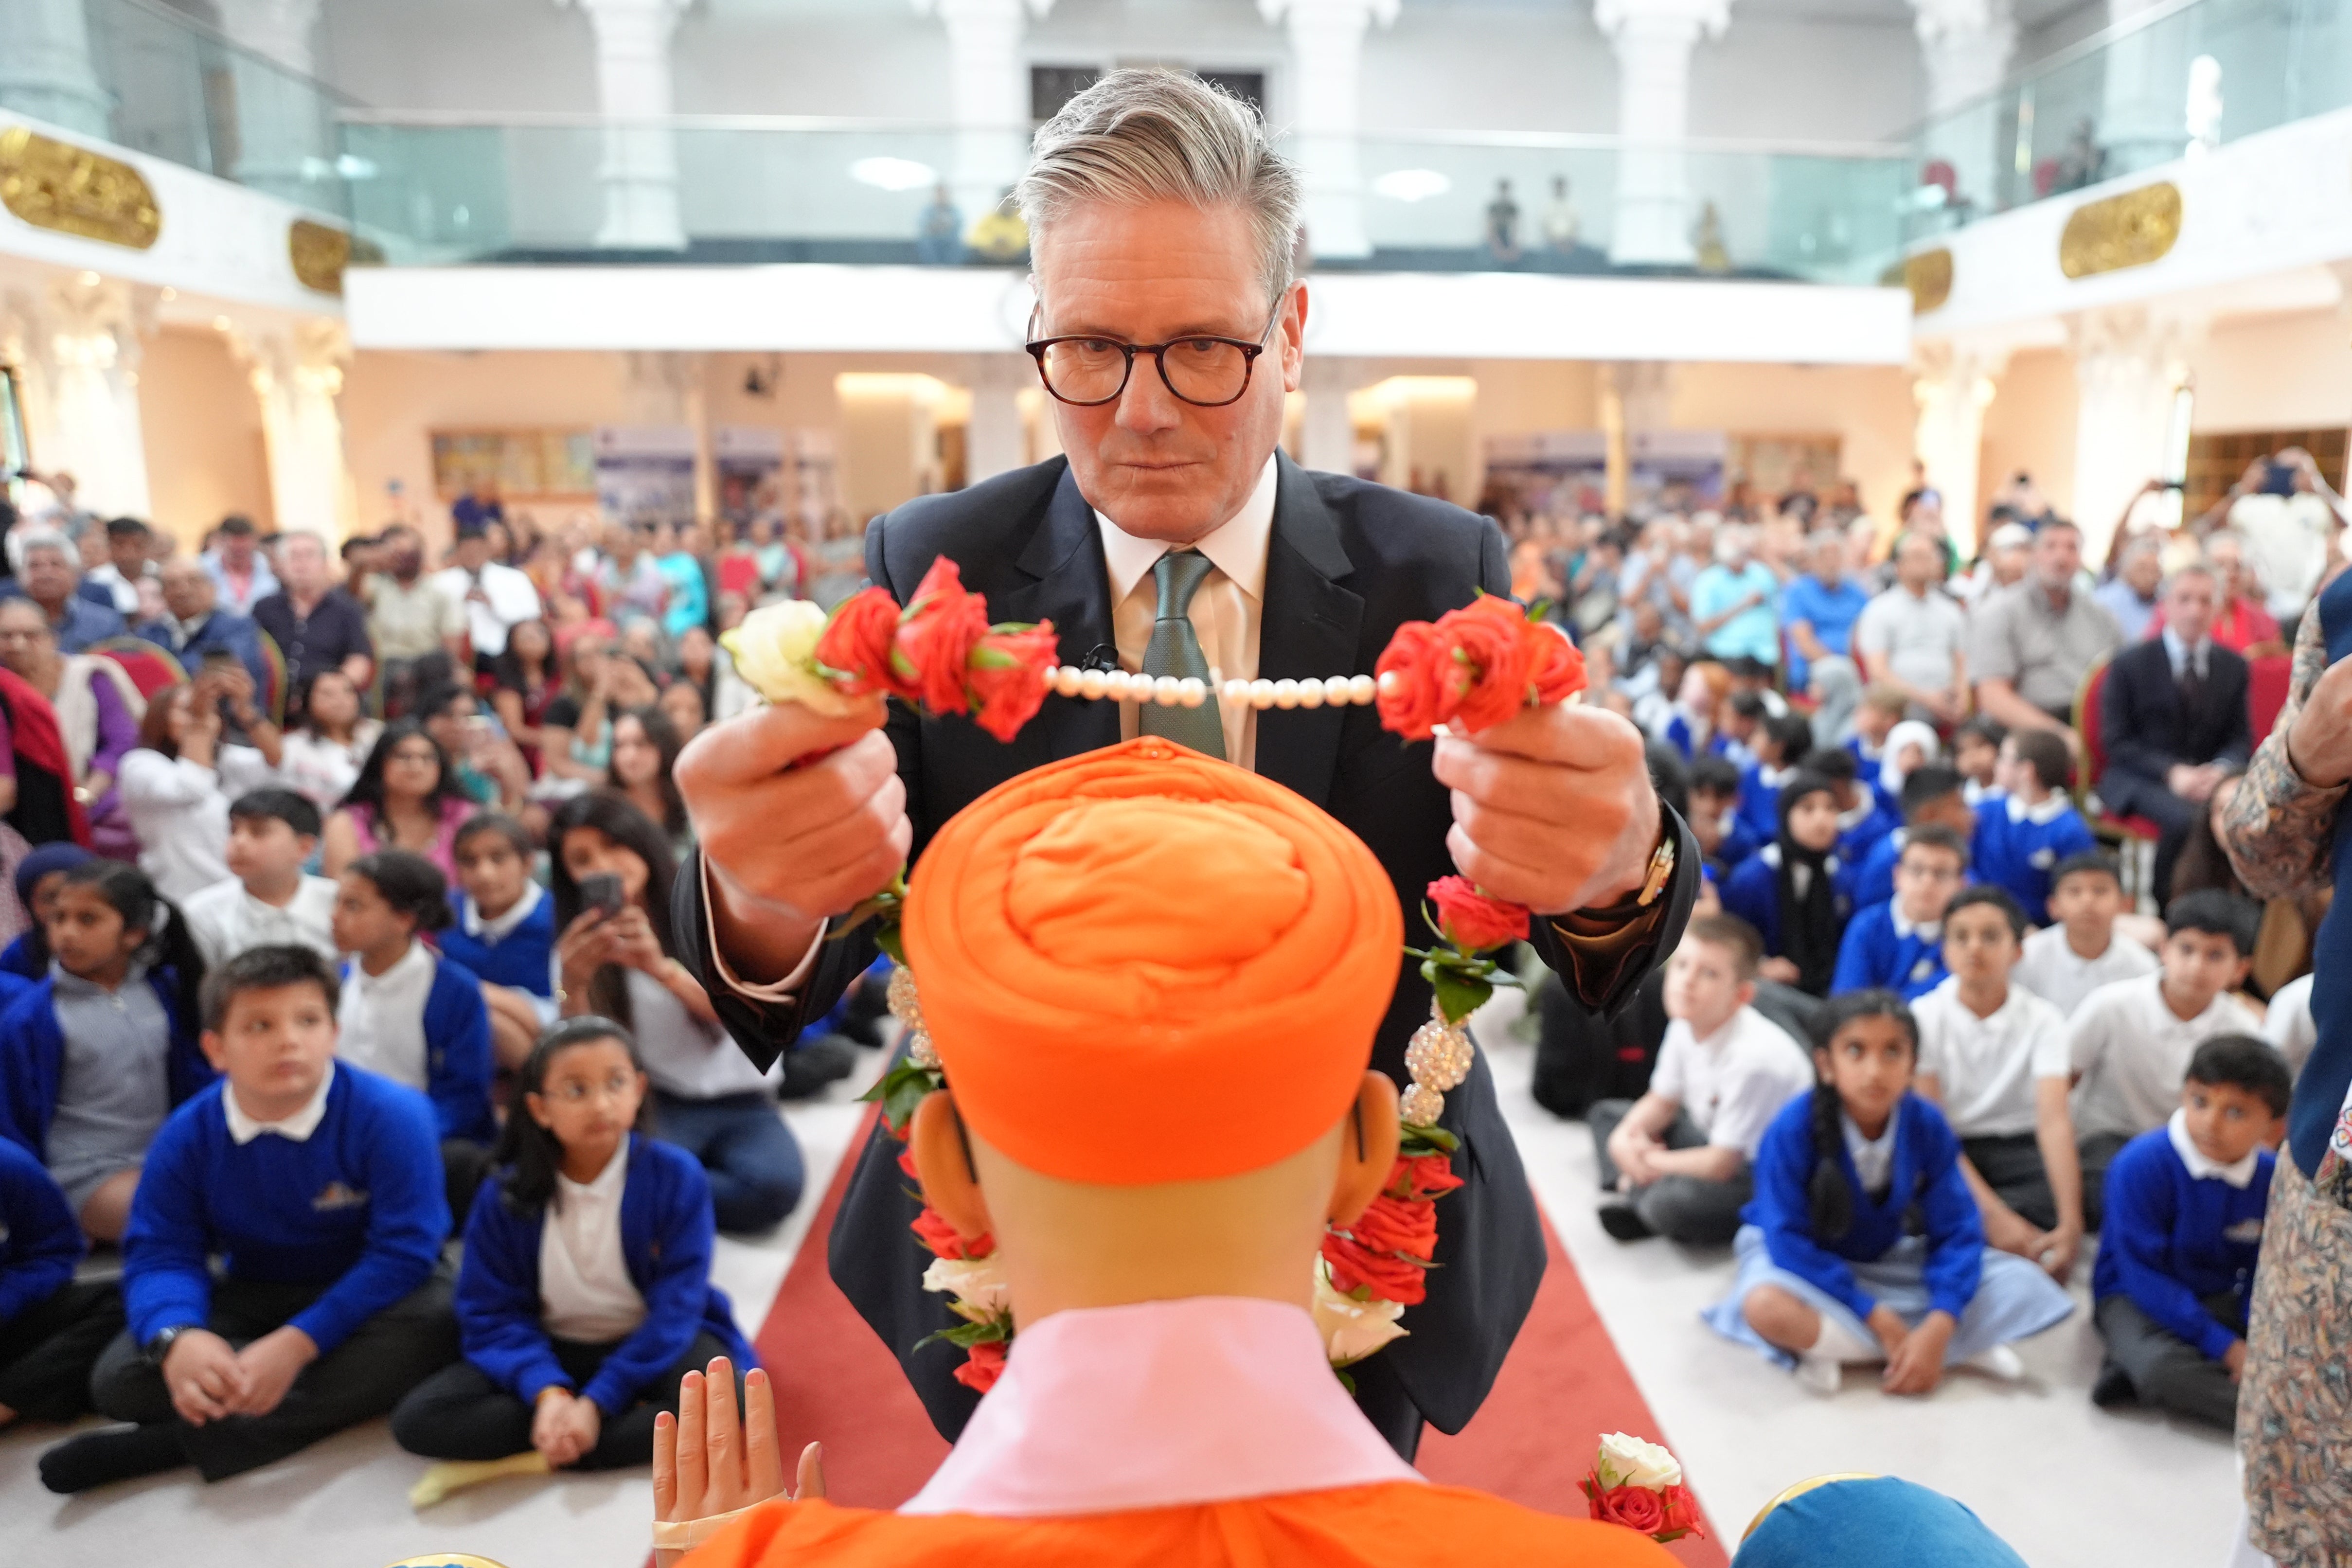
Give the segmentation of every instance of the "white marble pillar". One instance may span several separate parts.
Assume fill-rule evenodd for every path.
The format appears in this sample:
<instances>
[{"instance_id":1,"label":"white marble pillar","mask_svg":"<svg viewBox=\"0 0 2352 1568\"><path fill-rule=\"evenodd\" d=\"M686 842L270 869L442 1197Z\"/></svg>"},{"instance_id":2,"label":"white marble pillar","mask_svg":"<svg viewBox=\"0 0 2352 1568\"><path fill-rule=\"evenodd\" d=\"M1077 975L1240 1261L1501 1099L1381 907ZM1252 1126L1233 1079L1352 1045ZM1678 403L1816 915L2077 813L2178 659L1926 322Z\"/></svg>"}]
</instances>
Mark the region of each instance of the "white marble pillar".
<instances>
[{"instance_id":1,"label":"white marble pillar","mask_svg":"<svg viewBox=\"0 0 2352 1568\"><path fill-rule=\"evenodd\" d=\"M1631 497L1631 470L1635 435L1671 428L1673 402L1678 378L1678 367L1672 363L1642 361L1605 363L1597 380L1599 414L1604 437L1604 502L1611 514L1623 514Z\"/></svg>"},{"instance_id":2,"label":"white marble pillar","mask_svg":"<svg viewBox=\"0 0 2352 1568\"><path fill-rule=\"evenodd\" d=\"M606 120L598 177L604 193L604 215L595 242L602 248L678 251L686 247L677 190L678 175L674 130L665 122L675 107L669 47L677 22L691 0L576 0L590 19L594 31L599 110Z\"/></svg>"},{"instance_id":3,"label":"white marble pillar","mask_svg":"<svg viewBox=\"0 0 2352 1568\"><path fill-rule=\"evenodd\" d=\"M235 168L225 171L238 182L301 205L335 206L332 183L333 128L326 118L325 101L312 79L320 0L216 0L223 29L239 48L225 57L233 90L237 144Z\"/></svg>"},{"instance_id":4,"label":"white marble pillar","mask_svg":"<svg viewBox=\"0 0 2352 1568\"><path fill-rule=\"evenodd\" d=\"M2113 178L2183 156L2189 141L2189 111L2191 17L2165 18L2114 39L2102 53L2105 63L2105 87L2101 114L2095 128L2096 141L2106 155L2103 176ZM2123 26L2160 4L2162 0L2107 0L2108 26ZM2062 136L2071 134L2073 127L2053 129Z\"/></svg>"},{"instance_id":5,"label":"white marble pillar","mask_svg":"<svg viewBox=\"0 0 2352 1568\"><path fill-rule=\"evenodd\" d=\"M1982 214L1997 209L2002 154L2013 151L2014 125L1987 96L2002 82L2015 42L2017 28L2007 0L1913 0L1916 30L1927 80L1927 127L1922 162L1948 162L1955 171L1958 200Z\"/></svg>"},{"instance_id":6,"label":"white marble pillar","mask_svg":"<svg viewBox=\"0 0 2352 1568\"><path fill-rule=\"evenodd\" d=\"M2075 370L2078 404L2073 515L2084 531L2085 560L2104 560L2109 539L2133 498L2150 479L2175 477L2176 415L2179 391L2189 383L2189 356L2204 327L2201 319L2135 305L2082 312L2066 322Z\"/></svg>"},{"instance_id":7,"label":"white marble pillar","mask_svg":"<svg viewBox=\"0 0 2352 1568\"><path fill-rule=\"evenodd\" d=\"M1916 342L1912 367L1917 416L1915 429L1915 457L1925 466L1927 480L1941 494L1947 531L1967 557L1980 550L1979 466L1985 410L1997 395L1996 380L2006 363L2006 352L1965 342L1946 341Z\"/></svg>"},{"instance_id":8,"label":"white marble pillar","mask_svg":"<svg viewBox=\"0 0 2352 1568\"><path fill-rule=\"evenodd\" d=\"M1355 472L1355 430L1349 409L1349 395L1380 378L1379 362L1342 357L1308 354L1302 363L1302 390L1306 395L1306 408L1301 428L1298 461L1310 469L1345 474Z\"/></svg>"},{"instance_id":9,"label":"white marble pillar","mask_svg":"<svg viewBox=\"0 0 2352 1568\"><path fill-rule=\"evenodd\" d=\"M965 438L965 480L968 485L1024 466L1026 460L1026 434L1019 396L1024 388L1039 385L1034 363L1024 353L973 355L967 374L972 404Z\"/></svg>"},{"instance_id":10,"label":"white marble pillar","mask_svg":"<svg viewBox=\"0 0 2352 1568\"><path fill-rule=\"evenodd\" d=\"M1027 164L1031 128L1029 77L1022 43L1028 19L1045 17L1055 0L912 0L918 15L936 15L946 28L950 47L950 116L955 127L954 162L947 181L968 226L997 205L1005 190L1019 180Z\"/></svg>"},{"instance_id":11,"label":"white marble pillar","mask_svg":"<svg viewBox=\"0 0 2352 1568\"><path fill-rule=\"evenodd\" d=\"M110 99L96 75L83 0L0 0L0 107L100 139L110 136Z\"/></svg>"},{"instance_id":12,"label":"white marble pillar","mask_svg":"<svg viewBox=\"0 0 2352 1568\"><path fill-rule=\"evenodd\" d=\"M11 290L0 303L0 356L20 371L31 464L37 471L67 471L76 479L78 504L101 515L149 515L151 501L139 400L137 374L142 337L153 330L154 292L106 279L96 283L71 282Z\"/></svg>"},{"instance_id":13,"label":"white marble pillar","mask_svg":"<svg viewBox=\"0 0 2352 1568\"><path fill-rule=\"evenodd\" d=\"M1690 52L1701 37L1718 37L1727 25L1730 0L1595 0L1594 21L1612 40L1618 64L1618 134L1621 140L1610 257L1613 262L1689 266L1696 258L1690 231L1696 207L1689 185L1686 153Z\"/></svg>"},{"instance_id":14,"label":"white marble pillar","mask_svg":"<svg viewBox=\"0 0 2352 1568\"><path fill-rule=\"evenodd\" d=\"M1364 188L1360 148L1361 52L1364 37L1371 24L1392 25L1400 0L1259 0L1260 12L1269 23L1286 22L1292 55L1292 153L1300 167L1305 189L1305 221L1313 254L1336 258L1362 258L1371 253L1363 212Z\"/></svg>"},{"instance_id":15,"label":"white marble pillar","mask_svg":"<svg viewBox=\"0 0 2352 1568\"><path fill-rule=\"evenodd\" d=\"M307 530L337 541L349 531L356 517L356 500L345 454L338 401L352 349L340 321L313 318L285 325L235 329L229 335L230 349L244 364L260 408L274 516L278 530Z\"/></svg>"}]
</instances>

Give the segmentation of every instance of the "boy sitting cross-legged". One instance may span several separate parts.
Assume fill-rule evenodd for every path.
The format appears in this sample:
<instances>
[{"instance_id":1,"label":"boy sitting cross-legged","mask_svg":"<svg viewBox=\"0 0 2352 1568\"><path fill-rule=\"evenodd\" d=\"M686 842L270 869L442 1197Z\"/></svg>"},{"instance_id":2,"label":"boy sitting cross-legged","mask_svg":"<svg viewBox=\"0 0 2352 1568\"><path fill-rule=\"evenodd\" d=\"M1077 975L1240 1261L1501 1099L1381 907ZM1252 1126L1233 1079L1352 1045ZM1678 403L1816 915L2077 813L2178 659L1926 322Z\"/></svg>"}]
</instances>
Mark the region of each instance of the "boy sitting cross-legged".
<instances>
[{"instance_id":1,"label":"boy sitting cross-legged","mask_svg":"<svg viewBox=\"0 0 2352 1568\"><path fill-rule=\"evenodd\" d=\"M2007 888L2018 900L2032 923L2045 923L2053 868L2062 859L2096 848L2096 839L2065 792L2074 764L2069 750L2054 731L2021 729L2001 742L1997 773L2004 794L1979 801L1971 854L1979 881Z\"/></svg>"},{"instance_id":2,"label":"boy sitting cross-legged","mask_svg":"<svg viewBox=\"0 0 2352 1568\"><path fill-rule=\"evenodd\" d=\"M1856 911L1885 902L1893 897L1895 870L1913 827L1934 825L1948 827L1966 839L1973 834L1976 817L1964 797L1962 774L1942 763L1928 763L1911 771L1905 778L1898 798L1903 824L1887 834L1851 870L1850 896Z\"/></svg>"},{"instance_id":3,"label":"boy sitting cross-legged","mask_svg":"<svg viewBox=\"0 0 2352 1568\"><path fill-rule=\"evenodd\" d=\"M2111 982L2145 976L2158 969L2158 956L2140 942L2115 927L2126 903L2116 862L2102 852L2091 851L2069 857L2052 867L2048 910L2053 923L2027 937L2013 980L2069 1016L2092 992Z\"/></svg>"},{"instance_id":4,"label":"boy sitting cross-legged","mask_svg":"<svg viewBox=\"0 0 2352 1568\"><path fill-rule=\"evenodd\" d=\"M282 1458L340 1429L380 1415L458 1352L448 1279L438 1271L440 1244L449 1228L433 1110L421 1093L334 1059L338 981L332 967L307 947L252 948L206 977L203 1049L224 1078L179 1107L151 1145L124 1237L123 1290L130 1325L99 1358L90 1390L100 1413L131 1425L79 1436L47 1450L39 1462L45 1485L64 1493L191 1464L213 1481ZM219 1279L208 1265L216 1254L226 1261Z\"/></svg>"},{"instance_id":5,"label":"boy sitting cross-legged","mask_svg":"<svg viewBox=\"0 0 2352 1568\"><path fill-rule=\"evenodd\" d=\"M1926 824L1910 829L1895 873L1895 896L1887 901L1858 911L1845 929L1830 994L1880 987L1893 990L1907 1001L1921 996L1943 980L1946 972L1941 952L1941 931L1945 910L1963 884L1969 865L1967 844L1948 828Z\"/></svg>"}]
</instances>

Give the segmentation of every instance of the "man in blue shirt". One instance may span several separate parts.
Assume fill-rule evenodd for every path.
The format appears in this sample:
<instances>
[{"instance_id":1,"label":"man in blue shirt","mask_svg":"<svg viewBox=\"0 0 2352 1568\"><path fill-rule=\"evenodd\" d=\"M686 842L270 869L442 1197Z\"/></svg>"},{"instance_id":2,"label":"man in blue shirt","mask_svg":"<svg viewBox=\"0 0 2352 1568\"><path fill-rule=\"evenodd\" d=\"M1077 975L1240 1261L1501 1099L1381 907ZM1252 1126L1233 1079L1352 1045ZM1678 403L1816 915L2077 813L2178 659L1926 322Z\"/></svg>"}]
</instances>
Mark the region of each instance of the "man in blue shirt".
<instances>
[{"instance_id":1,"label":"man in blue shirt","mask_svg":"<svg viewBox=\"0 0 2352 1568\"><path fill-rule=\"evenodd\" d=\"M26 531L18 537L21 577L9 583L8 596L24 595L39 605L48 617L61 655L78 653L99 642L124 634L123 618L110 607L79 593L80 567L78 551L62 531L46 528Z\"/></svg>"},{"instance_id":2,"label":"man in blue shirt","mask_svg":"<svg viewBox=\"0 0 2352 1568\"><path fill-rule=\"evenodd\" d=\"M1867 588L1846 574L1843 536L1832 529L1813 533L1805 546L1809 573L1791 581L1782 594L1780 617L1792 647L1788 686L1792 692L1804 689L1810 660L1833 656L1851 656L1853 625L1871 599Z\"/></svg>"},{"instance_id":3,"label":"man in blue shirt","mask_svg":"<svg viewBox=\"0 0 2352 1568\"><path fill-rule=\"evenodd\" d=\"M1780 663L1778 600L1780 581L1769 567L1753 558L1753 533L1745 526L1727 525L1717 534L1716 563L1698 574L1691 590L1691 617L1705 651L1719 659L1747 655L1776 668Z\"/></svg>"}]
</instances>

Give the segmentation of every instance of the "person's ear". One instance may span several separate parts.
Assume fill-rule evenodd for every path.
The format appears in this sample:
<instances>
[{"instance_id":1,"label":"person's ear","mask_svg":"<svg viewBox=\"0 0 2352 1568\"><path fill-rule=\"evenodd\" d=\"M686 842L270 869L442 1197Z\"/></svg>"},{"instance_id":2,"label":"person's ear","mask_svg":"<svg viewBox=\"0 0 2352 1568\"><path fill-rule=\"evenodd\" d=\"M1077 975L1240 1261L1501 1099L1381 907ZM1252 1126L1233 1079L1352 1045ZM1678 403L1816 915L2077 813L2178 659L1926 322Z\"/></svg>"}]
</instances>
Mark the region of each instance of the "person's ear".
<instances>
[{"instance_id":1,"label":"person's ear","mask_svg":"<svg viewBox=\"0 0 2352 1568\"><path fill-rule=\"evenodd\" d=\"M922 1100L909 1121L908 1145L926 1203L962 1237L974 1240L991 1233L992 1222L971 1158L968 1141L950 1091L941 1089Z\"/></svg>"},{"instance_id":2,"label":"person's ear","mask_svg":"<svg viewBox=\"0 0 2352 1568\"><path fill-rule=\"evenodd\" d=\"M552 1131L551 1121L547 1110L546 1097L539 1091L527 1091L524 1097L525 1106L533 1123L544 1130Z\"/></svg>"},{"instance_id":3,"label":"person's ear","mask_svg":"<svg viewBox=\"0 0 2352 1568\"><path fill-rule=\"evenodd\" d=\"M226 1073L226 1056L224 1037L216 1029L205 1029L199 1036L200 1047L205 1058L216 1073Z\"/></svg>"},{"instance_id":4,"label":"person's ear","mask_svg":"<svg viewBox=\"0 0 2352 1568\"><path fill-rule=\"evenodd\" d=\"M1279 329L1280 353L1286 391L1298 391L1303 382L1303 343L1308 311L1308 291L1303 279L1293 283L1282 308L1284 320Z\"/></svg>"},{"instance_id":5,"label":"person's ear","mask_svg":"<svg viewBox=\"0 0 2352 1568\"><path fill-rule=\"evenodd\" d=\"M1340 1129L1339 1163L1328 1215L1330 1223L1344 1227L1354 1223L1388 1184L1398 1157L1401 1137L1399 1092L1391 1079L1377 1069L1366 1070L1357 1098Z\"/></svg>"},{"instance_id":6,"label":"person's ear","mask_svg":"<svg viewBox=\"0 0 2352 1568\"><path fill-rule=\"evenodd\" d=\"M1758 983L1755 977L1751 976L1741 981L1737 989L1737 1007L1746 1007L1752 1004L1758 992Z\"/></svg>"}]
</instances>

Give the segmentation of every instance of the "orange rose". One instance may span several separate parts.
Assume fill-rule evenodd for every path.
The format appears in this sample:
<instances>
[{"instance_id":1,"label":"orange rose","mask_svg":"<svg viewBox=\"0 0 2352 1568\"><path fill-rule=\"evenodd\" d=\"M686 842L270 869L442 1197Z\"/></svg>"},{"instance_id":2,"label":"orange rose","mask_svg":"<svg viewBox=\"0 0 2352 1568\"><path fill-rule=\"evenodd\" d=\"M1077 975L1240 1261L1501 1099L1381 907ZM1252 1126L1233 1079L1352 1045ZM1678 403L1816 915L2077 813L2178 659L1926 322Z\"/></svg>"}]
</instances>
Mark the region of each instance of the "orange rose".
<instances>
[{"instance_id":1,"label":"orange rose","mask_svg":"<svg viewBox=\"0 0 2352 1568\"><path fill-rule=\"evenodd\" d=\"M889 657L900 619L900 608L886 589L871 585L841 603L833 612L815 647L818 662L847 678L839 684L849 696L882 691L910 699L918 694L914 686L895 679Z\"/></svg>"},{"instance_id":2,"label":"orange rose","mask_svg":"<svg viewBox=\"0 0 2352 1568\"><path fill-rule=\"evenodd\" d=\"M1057 637L1051 622L1030 628L992 630L981 638L971 657L966 678L974 721L1001 742L1009 742L1043 704L1057 658Z\"/></svg>"},{"instance_id":3,"label":"orange rose","mask_svg":"<svg viewBox=\"0 0 2352 1568\"><path fill-rule=\"evenodd\" d=\"M1530 915L1526 906L1494 899L1460 876L1446 876L1429 884L1426 891L1435 910L1438 925L1447 941L1466 952L1479 952L1528 938Z\"/></svg>"}]
</instances>

